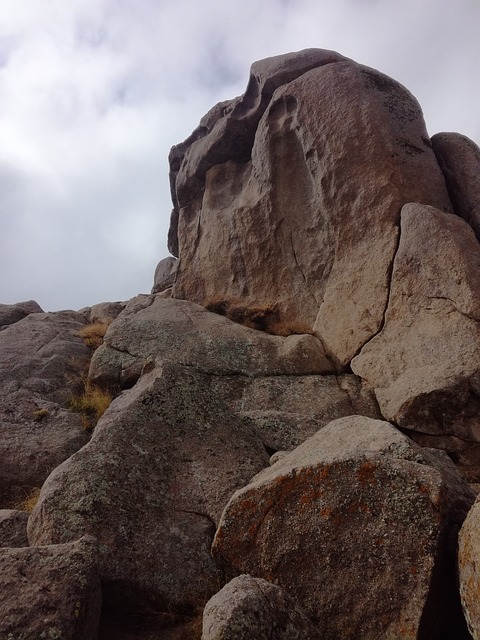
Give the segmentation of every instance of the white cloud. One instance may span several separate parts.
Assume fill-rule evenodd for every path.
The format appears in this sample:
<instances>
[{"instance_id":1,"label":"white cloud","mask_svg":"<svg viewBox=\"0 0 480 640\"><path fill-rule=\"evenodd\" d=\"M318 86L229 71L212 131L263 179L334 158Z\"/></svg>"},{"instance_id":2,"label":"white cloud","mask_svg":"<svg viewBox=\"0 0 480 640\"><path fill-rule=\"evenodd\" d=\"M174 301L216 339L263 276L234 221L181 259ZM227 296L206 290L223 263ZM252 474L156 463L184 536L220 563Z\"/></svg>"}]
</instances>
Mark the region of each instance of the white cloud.
<instances>
[{"instance_id":1,"label":"white cloud","mask_svg":"<svg viewBox=\"0 0 480 640\"><path fill-rule=\"evenodd\" d=\"M309 47L331 48L390 75L406 85L421 102L429 131L457 130L480 142L479 92L477 62L480 57L480 41L476 32L480 17L480 3L476 0L403 0L336 0L245 0L241 3L217 0L76 0L2 0L0 19L0 176L2 228L0 239L0 302L34 298L47 309L78 307L109 299L124 299L151 288L156 260L166 255L166 239L170 209L167 157L170 146L186 137L214 102L236 96L245 89L250 65L255 59Z\"/></svg>"}]
</instances>

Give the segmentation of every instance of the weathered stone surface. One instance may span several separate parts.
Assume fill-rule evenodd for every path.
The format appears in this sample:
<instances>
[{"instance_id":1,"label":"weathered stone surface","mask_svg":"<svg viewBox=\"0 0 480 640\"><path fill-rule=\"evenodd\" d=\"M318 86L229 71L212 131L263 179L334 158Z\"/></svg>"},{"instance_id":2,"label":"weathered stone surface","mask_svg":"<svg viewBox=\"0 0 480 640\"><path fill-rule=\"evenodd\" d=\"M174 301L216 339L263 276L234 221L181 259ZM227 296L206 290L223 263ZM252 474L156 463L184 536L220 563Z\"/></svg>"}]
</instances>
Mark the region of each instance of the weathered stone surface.
<instances>
[{"instance_id":1,"label":"weathered stone surface","mask_svg":"<svg viewBox=\"0 0 480 640\"><path fill-rule=\"evenodd\" d=\"M127 303L125 302L104 302L79 310L78 314L82 314L90 323L109 323L119 315L124 309Z\"/></svg>"},{"instance_id":2,"label":"weathered stone surface","mask_svg":"<svg viewBox=\"0 0 480 640\"><path fill-rule=\"evenodd\" d=\"M305 613L278 587L265 580L246 575L241 575L230 582L209 600L204 611L202 640L270 640L320 640L321 636Z\"/></svg>"},{"instance_id":3,"label":"weathered stone surface","mask_svg":"<svg viewBox=\"0 0 480 640\"><path fill-rule=\"evenodd\" d=\"M354 414L359 414L375 418L382 418L372 390L356 376L345 374L337 376L332 375L322 376L264 376L256 378L249 376L212 376L210 380L210 388L226 401L233 411L253 427L269 450L291 450L316 433L319 429L335 419Z\"/></svg>"},{"instance_id":4,"label":"weathered stone surface","mask_svg":"<svg viewBox=\"0 0 480 640\"><path fill-rule=\"evenodd\" d=\"M459 217L423 205L409 204L402 209L401 238L393 269L389 303L382 331L367 344L352 362L353 371L369 382L374 388L383 415L403 427L429 434L458 437L471 442L480 442L480 247L471 228Z\"/></svg>"},{"instance_id":5,"label":"weathered stone surface","mask_svg":"<svg viewBox=\"0 0 480 640\"><path fill-rule=\"evenodd\" d=\"M276 89L258 124L251 153L237 154L219 132L228 129L237 105L215 124L215 143L223 152L201 170L210 134L189 145L175 181L179 205L178 231L180 259L173 297L192 300L206 306L215 301L276 308L280 320L315 329L328 351L344 366L381 327L388 296L389 276L398 241L400 209L405 202L416 201L451 210L445 183L426 132L420 108L409 92L396 82L378 72L349 61L337 61L307 71ZM186 176L194 176L198 184L191 186Z\"/></svg>"},{"instance_id":6,"label":"weathered stone surface","mask_svg":"<svg viewBox=\"0 0 480 640\"><path fill-rule=\"evenodd\" d=\"M203 596L207 599L218 590L223 574L210 556L209 549L221 512L234 490L245 485L254 474L268 464L268 456L259 438L244 426L208 388L204 376L188 367L166 365L161 372L155 370L143 376L134 388L117 397L97 425L90 442L54 471L42 488L40 500L29 520L29 541L35 545L69 541L89 532L99 540L105 596L113 607L143 603L166 612L189 606L196 607Z\"/></svg>"},{"instance_id":7,"label":"weathered stone surface","mask_svg":"<svg viewBox=\"0 0 480 640\"><path fill-rule=\"evenodd\" d=\"M234 494L224 512L214 540L213 551L233 571L247 573L270 580L284 589L314 620L324 638L415 639L468 638L461 614L455 577L455 557L456 533L474 499L474 495L445 455L421 449L388 423L358 416L333 421L292 452L256 476L249 485Z\"/></svg>"},{"instance_id":8,"label":"weathered stone surface","mask_svg":"<svg viewBox=\"0 0 480 640\"><path fill-rule=\"evenodd\" d=\"M90 640L96 637L102 600L99 576L96 565L96 545L94 540L85 538L71 544L19 549L10 548L0 549L0 638L7 640L37 640L41 639Z\"/></svg>"},{"instance_id":9,"label":"weathered stone surface","mask_svg":"<svg viewBox=\"0 0 480 640\"><path fill-rule=\"evenodd\" d=\"M43 313L43 311L39 305L35 301L31 300L31 301L22 302L11 305L5 304L0 304L0 330L5 327L18 321L25 317L31 313Z\"/></svg>"},{"instance_id":10,"label":"weathered stone surface","mask_svg":"<svg viewBox=\"0 0 480 640\"><path fill-rule=\"evenodd\" d=\"M73 312L45 313L36 312L26 317L0 331L0 423L1 427L0 444L0 507L7 507L24 498L32 489L40 487L45 479L54 468L88 441L88 436L81 424L80 417L68 410L68 403L78 384L90 356L90 351L76 334L86 324L82 316Z\"/></svg>"},{"instance_id":11,"label":"weathered stone surface","mask_svg":"<svg viewBox=\"0 0 480 640\"><path fill-rule=\"evenodd\" d=\"M327 373L332 371L332 366L325 356L320 342L311 335L274 336L242 326L191 302L151 296L139 296L128 303L126 309L110 326L103 345L96 351L92 359L89 376L91 380L113 385L130 386L136 382L142 373L153 367L157 363L172 361L193 367L199 371L221 375L241 374L253 376L286 374Z\"/></svg>"},{"instance_id":12,"label":"weathered stone surface","mask_svg":"<svg viewBox=\"0 0 480 640\"><path fill-rule=\"evenodd\" d=\"M28 513L16 510L0 509L0 547L22 547L29 546L26 530L28 518Z\"/></svg>"},{"instance_id":13,"label":"weathered stone surface","mask_svg":"<svg viewBox=\"0 0 480 640\"><path fill-rule=\"evenodd\" d=\"M480 587L480 504L478 497L477 500L467 515L459 534L459 541L458 560L460 587L460 592L463 608L470 632L475 640L480 640L480 601L479 597Z\"/></svg>"},{"instance_id":14,"label":"weathered stone surface","mask_svg":"<svg viewBox=\"0 0 480 640\"><path fill-rule=\"evenodd\" d=\"M174 285L176 276L176 272L178 264L178 260L173 257L168 257L161 260L157 265L154 276L154 284L151 293L153 294L162 292Z\"/></svg>"},{"instance_id":15,"label":"weathered stone surface","mask_svg":"<svg viewBox=\"0 0 480 640\"><path fill-rule=\"evenodd\" d=\"M216 104L201 120L199 126L184 142L173 147L170 153L170 180L174 210L172 214L172 226L169 237L173 255L177 256L178 242L177 230L178 220L178 207L202 196L207 171L214 166L231 160L241 162L250 159L257 126L270 101L275 90L279 87L293 80L309 70L348 59L333 51L314 49L307 49L294 54L286 54L272 57L253 63L247 88L244 96Z\"/></svg>"},{"instance_id":16,"label":"weathered stone surface","mask_svg":"<svg viewBox=\"0 0 480 640\"><path fill-rule=\"evenodd\" d=\"M457 133L438 133L432 137L433 148L445 177L446 185L456 214L466 220L476 233L476 237L480 240L480 149L474 142L467 137Z\"/></svg>"}]
</instances>

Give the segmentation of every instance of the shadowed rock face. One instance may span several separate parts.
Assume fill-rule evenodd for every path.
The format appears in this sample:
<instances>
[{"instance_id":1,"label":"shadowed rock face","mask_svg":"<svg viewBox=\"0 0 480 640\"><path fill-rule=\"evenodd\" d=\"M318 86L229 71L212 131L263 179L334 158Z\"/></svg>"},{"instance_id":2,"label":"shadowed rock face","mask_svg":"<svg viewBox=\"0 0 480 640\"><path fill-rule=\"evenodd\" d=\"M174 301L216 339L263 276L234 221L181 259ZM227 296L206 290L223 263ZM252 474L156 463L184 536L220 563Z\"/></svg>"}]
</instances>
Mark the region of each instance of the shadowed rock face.
<instances>
[{"instance_id":1,"label":"shadowed rock face","mask_svg":"<svg viewBox=\"0 0 480 640\"><path fill-rule=\"evenodd\" d=\"M185 141L182 156L173 151L172 183L176 210L179 264L173 296L206 304L213 298L240 299L247 305L276 304L282 317L313 327L334 360L344 366L380 328L387 301L391 268L398 242L401 205L411 201L433 205L445 211L452 210L443 177L430 144L419 105L405 88L378 72L325 52L300 54L311 58L311 65L299 66L291 55L292 73L279 76L274 93L258 98L253 121L247 120L255 132L240 154L227 133L236 127L245 130L244 111L240 106L248 101L256 81L252 79L244 97L221 109L214 126L206 128L202 139Z\"/></svg>"}]
</instances>

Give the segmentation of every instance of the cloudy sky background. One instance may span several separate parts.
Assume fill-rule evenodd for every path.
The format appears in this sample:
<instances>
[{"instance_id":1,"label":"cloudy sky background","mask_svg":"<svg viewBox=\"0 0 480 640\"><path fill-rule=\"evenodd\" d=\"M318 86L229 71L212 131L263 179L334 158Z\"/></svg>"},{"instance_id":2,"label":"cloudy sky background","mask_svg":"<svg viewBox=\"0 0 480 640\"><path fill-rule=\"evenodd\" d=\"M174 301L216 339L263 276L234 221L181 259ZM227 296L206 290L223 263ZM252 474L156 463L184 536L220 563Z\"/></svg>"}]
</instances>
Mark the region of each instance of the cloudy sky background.
<instances>
[{"instance_id":1,"label":"cloudy sky background","mask_svg":"<svg viewBox=\"0 0 480 640\"><path fill-rule=\"evenodd\" d=\"M45 310L76 309L102 301L124 300L151 289L156 262L167 255L166 240L170 210L167 157L170 146L186 138L206 111L217 102L244 92L251 62L260 58L310 47L332 49L394 77L410 89L422 106L429 133L458 130L480 144L480 0L241 0L39 0L0 0L0 302L8 303L35 298Z\"/></svg>"}]
</instances>

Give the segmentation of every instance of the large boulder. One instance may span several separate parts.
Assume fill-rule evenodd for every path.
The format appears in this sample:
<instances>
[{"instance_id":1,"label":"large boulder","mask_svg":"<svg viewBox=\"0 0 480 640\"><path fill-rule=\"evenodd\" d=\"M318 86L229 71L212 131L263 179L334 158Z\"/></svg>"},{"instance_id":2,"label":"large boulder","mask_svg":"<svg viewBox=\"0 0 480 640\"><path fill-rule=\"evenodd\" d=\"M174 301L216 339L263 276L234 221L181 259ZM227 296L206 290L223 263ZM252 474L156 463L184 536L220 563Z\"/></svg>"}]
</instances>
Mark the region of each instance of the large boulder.
<instances>
[{"instance_id":1,"label":"large boulder","mask_svg":"<svg viewBox=\"0 0 480 640\"><path fill-rule=\"evenodd\" d=\"M282 69L291 68L292 74L283 74L268 99L256 99L262 92L262 84L253 73L244 98L212 111L214 127L204 126L202 131L185 142L171 157L175 214L173 224L177 238L179 262L173 297L191 300L206 306L219 303L276 309L276 321L296 323L315 331L339 366L344 366L381 327L388 298L390 272L398 241L400 210L404 203L416 201L450 211L451 205L440 168L431 147L419 105L405 88L381 73L330 53L312 50L280 58ZM256 133L241 136L246 105L259 104L251 125ZM275 58L264 66L267 73L277 63Z\"/></svg>"},{"instance_id":2,"label":"large boulder","mask_svg":"<svg viewBox=\"0 0 480 640\"><path fill-rule=\"evenodd\" d=\"M92 353L77 334L85 327L85 318L74 312L43 313L33 312L22 319L4 328L0 333L0 422L1 426L0 445L0 508L9 506L24 499L30 491L40 486L52 470L87 442L89 437L82 425L80 417L69 410L69 401L78 388Z\"/></svg>"},{"instance_id":3,"label":"large boulder","mask_svg":"<svg viewBox=\"0 0 480 640\"><path fill-rule=\"evenodd\" d=\"M374 389L383 415L403 427L442 438L453 436L471 443L480 443L480 246L471 228L461 218L424 205L408 204L403 208L400 241L393 268L389 302L382 331L366 344L352 363L353 371L369 382Z\"/></svg>"},{"instance_id":4,"label":"large boulder","mask_svg":"<svg viewBox=\"0 0 480 640\"><path fill-rule=\"evenodd\" d=\"M31 545L43 545L71 541L88 532L98 538L105 599L113 608L153 608L158 612L193 610L221 587L223 573L210 556L209 549L222 511L232 493L268 464L268 456L259 438L242 424L208 388L204 375L179 365L165 365L162 370L154 370L144 375L134 388L117 397L97 425L90 442L54 471L43 486L39 501L29 520L28 534Z\"/></svg>"},{"instance_id":5,"label":"large boulder","mask_svg":"<svg viewBox=\"0 0 480 640\"><path fill-rule=\"evenodd\" d=\"M70 544L31 548L10 548L0 549L0 638L7 640L37 640L41 639L90 640L97 637L102 599L99 575L96 564L96 542L86 537Z\"/></svg>"},{"instance_id":6,"label":"large boulder","mask_svg":"<svg viewBox=\"0 0 480 640\"><path fill-rule=\"evenodd\" d=\"M204 611L202 640L270 640L320 640L321 636L304 612L297 606L295 602L278 587L264 580L247 575L241 575L230 582L209 600Z\"/></svg>"},{"instance_id":7,"label":"large boulder","mask_svg":"<svg viewBox=\"0 0 480 640\"><path fill-rule=\"evenodd\" d=\"M456 214L466 220L474 230L478 239L480 240L480 149L474 142L465 136L454 132L435 134L432 138L432 145L445 177L446 185Z\"/></svg>"},{"instance_id":8,"label":"large boulder","mask_svg":"<svg viewBox=\"0 0 480 640\"><path fill-rule=\"evenodd\" d=\"M9 325L19 321L31 313L44 313L39 304L32 300L30 301L22 302L14 304L0 304L0 330Z\"/></svg>"},{"instance_id":9,"label":"large boulder","mask_svg":"<svg viewBox=\"0 0 480 640\"><path fill-rule=\"evenodd\" d=\"M459 538L458 563L461 599L468 626L472 635L475 640L480 640L480 601L479 597L480 587L480 502L478 498L469 512L460 531Z\"/></svg>"},{"instance_id":10,"label":"large boulder","mask_svg":"<svg viewBox=\"0 0 480 640\"><path fill-rule=\"evenodd\" d=\"M353 416L334 421L272 466L256 476L251 483L234 494L224 512L213 543L213 552L230 571L249 574L269 580L284 589L316 623L322 637L332 639L365 638L383 640L387 638L434 640L442 638L468 638L456 587L455 559L457 531L474 499L474 495L445 454L423 450L388 423L358 416Z\"/></svg>"},{"instance_id":11,"label":"large boulder","mask_svg":"<svg viewBox=\"0 0 480 640\"><path fill-rule=\"evenodd\" d=\"M273 336L241 325L188 301L166 299L153 295L134 298L127 304L126 308L110 326L104 338L104 343L95 353L91 361L89 377L94 382L115 386L128 387L133 385L143 373L157 364L174 361L214 375L245 375L252 376L275 375L294 375L332 372L333 366L326 357L320 342L312 335Z\"/></svg>"}]
</instances>

